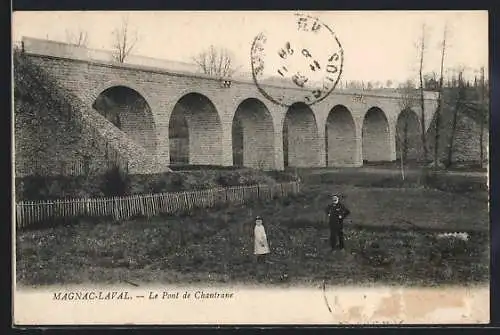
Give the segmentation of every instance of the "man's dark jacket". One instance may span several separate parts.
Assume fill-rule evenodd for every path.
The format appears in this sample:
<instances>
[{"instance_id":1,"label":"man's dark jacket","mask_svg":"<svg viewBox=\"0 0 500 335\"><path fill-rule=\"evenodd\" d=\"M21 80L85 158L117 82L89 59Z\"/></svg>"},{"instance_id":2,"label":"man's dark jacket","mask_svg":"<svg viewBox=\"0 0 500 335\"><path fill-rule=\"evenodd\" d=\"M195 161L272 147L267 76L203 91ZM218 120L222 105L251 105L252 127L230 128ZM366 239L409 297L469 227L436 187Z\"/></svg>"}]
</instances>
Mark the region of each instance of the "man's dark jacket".
<instances>
[{"instance_id":1,"label":"man's dark jacket","mask_svg":"<svg viewBox=\"0 0 500 335\"><path fill-rule=\"evenodd\" d=\"M326 210L326 213L328 216L329 223L332 228L342 229L343 222L344 218L350 214L350 212L342 203L338 202L337 204L329 204Z\"/></svg>"}]
</instances>

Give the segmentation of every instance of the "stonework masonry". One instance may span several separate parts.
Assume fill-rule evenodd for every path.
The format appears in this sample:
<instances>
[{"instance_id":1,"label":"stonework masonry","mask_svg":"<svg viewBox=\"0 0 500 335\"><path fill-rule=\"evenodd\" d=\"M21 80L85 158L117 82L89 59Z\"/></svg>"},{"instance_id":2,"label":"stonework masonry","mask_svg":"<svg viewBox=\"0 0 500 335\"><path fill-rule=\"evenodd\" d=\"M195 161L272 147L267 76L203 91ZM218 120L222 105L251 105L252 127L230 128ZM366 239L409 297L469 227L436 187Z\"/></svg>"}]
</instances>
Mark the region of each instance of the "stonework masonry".
<instances>
[{"instance_id":1,"label":"stonework masonry","mask_svg":"<svg viewBox=\"0 0 500 335\"><path fill-rule=\"evenodd\" d=\"M285 167L283 148L284 141L288 149L288 165L300 167L319 166L361 166L364 160L396 160L396 125L400 112L398 96L395 92L382 93L356 92L364 95L361 102L353 99L353 92L335 91L320 103L310 106L298 103L289 108L274 104L262 96L253 82L232 80L230 87L223 87L220 80L200 75L143 66L120 64L71 56L70 46L63 47L57 42L57 48L50 48L51 42L24 38L24 53L47 72L67 91L78 98L89 113L100 114L91 107L104 90L116 87L126 87L138 93L147 104L148 108L142 108L143 118L139 112L127 119L126 129L114 131L110 128L117 128L103 117L93 116L103 136L120 134L116 140L128 142L126 150L132 161L136 150L141 160L148 159L152 162L147 169L167 170L170 162L169 124L173 110L184 114L189 128L189 163L197 164L233 165L232 130L233 120L238 109L243 128L243 161L245 166L279 170ZM272 95L291 95L304 96L304 90L268 86L265 90ZM426 91L426 126L429 126L436 103L436 94ZM285 119L288 127L288 138L282 138ZM137 158L135 168L140 171L141 165ZM133 134L145 130L150 134ZM417 120L421 112L415 110ZM247 103L251 98L255 103ZM264 152L267 158L260 157Z\"/></svg>"},{"instance_id":2,"label":"stonework masonry","mask_svg":"<svg viewBox=\"0 0 500 335\"><path fill-rule=\"evenodd\" d=\"M327 165L330 166L334 165L351 167L358 159L357 157L358 149L356 133L356 126L349 111L344 107L338 107L331 113L329 115L326 122L326 130L327 146L326 150L327 156Z\"/></svg>"}]
</instances>

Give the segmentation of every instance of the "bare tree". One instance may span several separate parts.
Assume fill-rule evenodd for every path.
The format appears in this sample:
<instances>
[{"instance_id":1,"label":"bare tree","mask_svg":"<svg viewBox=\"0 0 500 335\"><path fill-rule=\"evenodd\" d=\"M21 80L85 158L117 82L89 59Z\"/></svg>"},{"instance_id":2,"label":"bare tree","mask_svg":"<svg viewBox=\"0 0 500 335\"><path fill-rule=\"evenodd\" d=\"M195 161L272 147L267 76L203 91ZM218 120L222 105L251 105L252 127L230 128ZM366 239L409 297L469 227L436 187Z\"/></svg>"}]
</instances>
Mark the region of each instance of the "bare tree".
<instances>
[{"instance_id":1,"label":"bare tree","mask_svg":"<svg viewBox=\"0 0 500 335\"><path fill-rule=\"evenodd\" d=\"M424 88L427 90L434 91L438 90L439 86L439 85L436 72L430 72L432 73L428 73L424 74L423 79L424 77Z\"/></svg>"},{"instance_id":2,"label":"bare tree","mask_svg":"<svg viewBox=\"0 0 500 335\"><path fill-rule=\"evenodd\" d=\"M211 45L208 49L201 52L194 57L193 56L193 61L198 65L200 69L204 74L218 78L228 78L232 76L236 70L234 67L232 56L229 50L224 48L216 48L215 46Z\"/></svg>"},{"instance_id":3,"label":"bare tree","mask_svg":"<svg viewBox=\"0 0 500 335\"><path fill-rule=\"evenodd\" d=\"M421 119L420 117L421 125L421 137L424 159L425 162L428 158L428 150L426 141L425 122L425 109L424 90L423 71L424 57L424 53L426 46L425 42L426 36L426 27L424 23L422 26L422 30L420 42L418 43L419 59L419 78L420 84L419 89L420 95L420 99Z\"/></svg>"},{"instance_id":4,"label":"bare tree","mask_svg":"<svg viewBox=\"0 0 500 335\"><path fill-rule=\"evenodd\" d=\"M410 109L416 106L418 102L418 91L415 86L412 80L408 80L399 86L397 90L399 97L398 104L401 110L405 110Z\"/></svg>"},{"instance_id":5,"label":"bare tree","mask_svg":"<svg viewBox=\"0 0 500 335\"><path fill-rule=\"evenodd\" d=\"M414 84L412 80L407 80L405 83L400 85L398 89L399 96L398 103L401 111L411 110L414 106L415 107L418 101L418 92L415 88ZM405 119L403 129L403 133L401 134L399 129L397 128L396 138L399 145L400 153L400 165L401 175L403 180L405 179L405 175L404 166L406 160L408 148L408 120Z\"/></svg>"},{"instance_id":6,"label":"bare tree","mask_svg":"<svg viewBox=\"0 0 500 335\"><path fill-rule=\"evenodd\" d=\"M126 59L135 46L138 40L138 35L136 30L130 32L128 17L124 17L122 20L121 26L117 28L113 31L113 56L114 60L120 63L124 63Z\"/></svg>"},{"instance_id":7,"label":"bare tree","mask_svg":"<svg viewBox=\"0 0 500 335\"><path fill-rule=\"evenodd\" d=\"M73 45L78 46L87 47L88 41L88 33L85 31L80 29L78 30L73 32L68 30L66 30L66 42Z\"/></svg>"},{"instance_id":8,"label":"bare tree","mask_svg":"<svg viewBox=\"0 0 500 335\"><path fill-rule=\"evenodd\" d=\"M445 54L446 49L447 31L447 27L445 26L443 34L443 38L441 47L441 57L440 76L438 86L438 105L436 111L435 121L434 158L434 167L438 168L439 164L439 151L440 129L441 118L443 103L443 74Z\"/></svg>"}]
</instances>

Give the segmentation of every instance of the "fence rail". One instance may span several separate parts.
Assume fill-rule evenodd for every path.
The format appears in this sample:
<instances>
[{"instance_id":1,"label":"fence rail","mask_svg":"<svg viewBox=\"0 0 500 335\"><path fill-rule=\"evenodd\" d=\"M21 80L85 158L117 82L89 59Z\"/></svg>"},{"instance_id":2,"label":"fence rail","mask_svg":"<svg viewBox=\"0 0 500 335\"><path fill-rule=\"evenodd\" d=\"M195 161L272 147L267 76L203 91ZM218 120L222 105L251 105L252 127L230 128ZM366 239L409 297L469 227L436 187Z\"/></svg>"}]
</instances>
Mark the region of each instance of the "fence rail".
<instances>
[{"instance_id":1,"label":"fence rail","mask_svg":"<svg viewBox=\"0 0 500 335\"><path fill-rule=\"evenodd\" d=\"M224 204L233 204L240 205L250 201L260 200L264 201L296 194L300 191L299 182L290 182L273 185L264 185L242 186L181 192L126 196L122 197L104 198L69 199L50 201L24 201L16 204L16 225L20 229L61 219L68 219L80 217L110 217L116 220L122 220L137 216L152 217L161 214L173 214L197 208L208 208Z\"/></svg>"}]
</instances>

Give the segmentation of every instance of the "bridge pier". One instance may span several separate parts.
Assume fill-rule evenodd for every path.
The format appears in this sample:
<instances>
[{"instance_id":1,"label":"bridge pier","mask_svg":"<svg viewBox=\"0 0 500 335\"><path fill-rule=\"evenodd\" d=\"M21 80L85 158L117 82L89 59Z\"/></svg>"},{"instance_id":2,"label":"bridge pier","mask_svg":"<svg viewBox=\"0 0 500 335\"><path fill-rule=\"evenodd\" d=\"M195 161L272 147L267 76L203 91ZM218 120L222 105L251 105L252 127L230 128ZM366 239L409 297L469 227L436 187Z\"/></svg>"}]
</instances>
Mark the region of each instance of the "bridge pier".
<instances>
[{"instance_id":1,"label":"bridge pier","mask_svg":"<svg viewBox=\"0 0 500 335\"><path fill-rule=\"evenodd\" d=\"M396 144L396 125L391 123L389 126L389 161L393 162L397 159Z\"/></svg>"},{"instance_id":2,"label":"bridge pier","mask_svg":"<svg viewBox=\"0 0 500 335\"><path fill-rule=\"evenodd\" d=\"M274 133L274 169L280 171L284 170L284 161L283 140L283 134L282 127L276 127Z\"/></svg>"},{"instance_id":3,"label":"bridge pier","mask_svg":"<svg viewBox=\"0 0 500 335\"><path fill-rule=\"evenodd\" d=\"M327 138L325 135L325 131L324 127L318 127L318 141L317 148L319 157L318 158L317 167L326 167L327 165L326 158Z\"/></svg>"},{"instance_id":4,"label":"bridge pier","mask_svg":"<svg viewBox=\"0 0 500 335\"><path fill-rule=\"evenodd\" d=\"M232 126L232 122L226 121L222 123L222 153L221 160L222 158L221 165L224 166L233 166L233 149Z\"/></svg>"},{"instance_id":5,"label":"bridge pier","mask_svg":"<svg viewBox=\"0 0 500 335\"><path fill-rule=\"evenodd\" d=\"M361 131L359 131L356 136L354 142L355 140L355 146L356 150L353 156L352 167L362 167L363 165L363 156L362 137L358 134L361 134Z\"/></svg>"},{"instance_id":6,"label":"bridge pier","mask_svg":"<svg viewBox=\"0 0 500 335\"><path fill-rule=\"evenodd\" d=\"M160 166L164 166L166 167L170 165L170 146L169 133L168 124L164 125L159 125L157 129L158 147L157 145L156 157L157 161Z\"/></svg>"}]
</instances>

